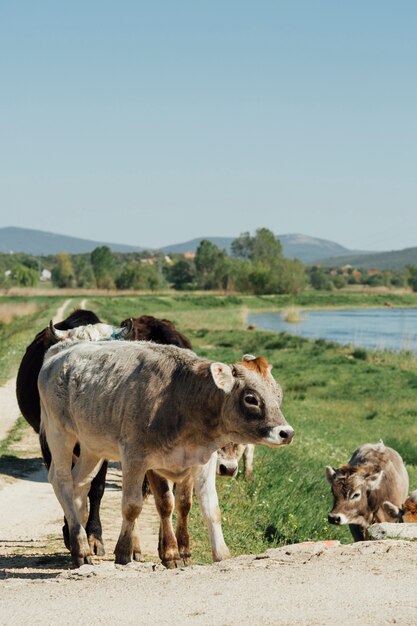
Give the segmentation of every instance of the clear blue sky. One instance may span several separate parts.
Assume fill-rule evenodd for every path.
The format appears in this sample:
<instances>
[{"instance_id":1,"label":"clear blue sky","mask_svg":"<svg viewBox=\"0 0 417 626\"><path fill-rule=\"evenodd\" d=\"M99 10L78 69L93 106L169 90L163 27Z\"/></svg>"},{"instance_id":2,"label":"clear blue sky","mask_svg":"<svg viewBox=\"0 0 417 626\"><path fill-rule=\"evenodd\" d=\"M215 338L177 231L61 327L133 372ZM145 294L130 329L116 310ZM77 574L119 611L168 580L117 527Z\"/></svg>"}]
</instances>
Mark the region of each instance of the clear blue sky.
<instances>
[{"instance_id":1,"label":"clear blue sky","mask_svg":"<svg viewBox=\"0 0 417 626\"><path fill-rule=\"evenodd\" d=\"M295 232L330 239L354 249L397 249L417 245L417 6L416 0L221 0L111 1L1 0L0 13L0 227L15 225L103 241L155 247L206 235L233 236L264 225L278 234Z\"/></svg>"}]
</instances>

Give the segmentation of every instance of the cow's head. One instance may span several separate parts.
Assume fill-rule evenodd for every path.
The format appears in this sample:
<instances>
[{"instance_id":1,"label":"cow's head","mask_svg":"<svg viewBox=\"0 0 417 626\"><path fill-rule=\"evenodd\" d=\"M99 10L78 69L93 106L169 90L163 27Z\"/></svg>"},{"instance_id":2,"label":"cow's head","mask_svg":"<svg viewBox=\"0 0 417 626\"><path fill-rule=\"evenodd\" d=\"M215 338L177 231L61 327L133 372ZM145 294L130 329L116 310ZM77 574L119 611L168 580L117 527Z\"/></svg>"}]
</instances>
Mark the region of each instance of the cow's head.
<instances>
[{"instance_id":1,"label":"cow's head","mask_svg":"<svg viewBox=\"0 0 417 626\"><path fill-rule=\"evenodd\" d=\"M244 444L229 443L217 451L217 462L216 473L220 476L228 476L235 477L238 472L239 460L241 457L245 448Z\"/></svg>"},{"instance_id":2,"label":"cow's head","mask_svg":"<svg viewBox=\"0 0 417 626\"><path fill-rule=\"evenodd\" d=\"M173 322L167 319L161 319L148 315L143 315L137 318L132 318L121 321L121 328L131 324L132 327L128 339L140 341L138 340L152 341L159 344L175 345L181 348L192 349L192 345L188 338L177 330Z\"/></svg>"},{"instance_id":3,"label":"cow's head","mask_svg":"<svg viewBox=\"0 0 417 626\"><path fill-rule=\"evenodd\" d=\"M414 491L407 499L403 505L399 507L389 501L385 501L382 506L386 514L390 517L399 522L406 523L417 523L417 491Z\"/></svg>"},{"instance_id":4,"label":"cow's head","mask_svg":"<svg viewBox=\"0 0 417 626\"><path fill-rule=\"evenodd\" d=\"M232 440L237 443L247 443L262 444L274 447L285 445L290 443L294 435L294 430L287 423L280 409L282 398L282 391L280 386L271 375L271 367L263 357L255 357L251 355L244 355L243 360L231 366L217 362L211 363L210 369L215 385L225 393L222 412L223 423Z\"/></svg>"},{"instance_id":5,"label":"cow's head","mask_svg":"<svg viewBox=\"0 0 417 626\"><path fill-rule=\"evenodd\" d=\"M340 525L347 524L355 524L366 527L371 523L373 511L369 504L368 499L379 488L383 475L383 471L377 466L371 464L354 467L349 465L336 469L329 466L326 467L326 477L331 486L334 501L332 510L328 515L328 519L329 523Z\"/></svg>"}]
</instances>

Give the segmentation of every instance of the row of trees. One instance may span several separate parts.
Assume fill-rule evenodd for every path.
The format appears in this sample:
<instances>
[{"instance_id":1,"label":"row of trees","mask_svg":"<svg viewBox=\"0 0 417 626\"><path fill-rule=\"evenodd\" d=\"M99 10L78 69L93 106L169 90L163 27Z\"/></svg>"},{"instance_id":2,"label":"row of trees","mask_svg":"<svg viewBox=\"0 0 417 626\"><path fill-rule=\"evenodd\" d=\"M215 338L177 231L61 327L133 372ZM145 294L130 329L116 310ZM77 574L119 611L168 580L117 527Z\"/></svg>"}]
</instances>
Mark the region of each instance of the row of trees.
<instances>
[{"instance_id":1,"label":"row of trees","mask_svg":"<svg viewBox=\"0 0 417 626\"><path fill-rule=\"evenodd\" d=\"M283 257L281 245L272 232L265 228L257 230L254 236L246 232L232 242L231 256L210 241L204 240L199 244L194 260L187 260L183 257L177 258L168 271L168 277L173 286L179 290L194 288L206 290L213 289L259 294L274 293L282 293L297 294L302 292L305 287L306 281L304 265L296 260L290 260Z\"/></svg>"},{"instance_id":2,"label":"row of trees","mask_svg":"<svg viewBox=\"0 0 417 626\"><path fill-rule=\"evenodd\" d=\"M187 258L183 255L165 256L161 253L114 253L106 246L97 247L91 254L70 255L65 252L52 256L39 258L24 254L0 255L0 286L38 286L41 267L51 270L53 285L61 288L70 287L110 289L158 290L170 287L180 290L219 290L257 294L300 294L307 286L320 290L339 289L352 284L382 285L399 287L409 285L417 292L417 267L409 267L403 272L377 272L361 271L350 268L338 268L306 267L299 261L283 257L281 244L270 230L261 227L252 235L246 232L232 242L230 255L224 250L207 240L201 241L193 258Z\"/></svg>"}]
</instances>

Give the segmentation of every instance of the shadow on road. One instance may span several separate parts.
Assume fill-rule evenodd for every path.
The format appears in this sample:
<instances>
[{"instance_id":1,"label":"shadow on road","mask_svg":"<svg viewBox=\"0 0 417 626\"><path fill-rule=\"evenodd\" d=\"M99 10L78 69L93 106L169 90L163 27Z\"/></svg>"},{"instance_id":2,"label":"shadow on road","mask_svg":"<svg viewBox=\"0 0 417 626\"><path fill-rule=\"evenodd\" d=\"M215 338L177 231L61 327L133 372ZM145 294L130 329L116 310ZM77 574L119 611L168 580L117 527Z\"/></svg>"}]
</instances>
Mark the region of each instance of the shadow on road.
<instances>
[{"instance_id":1,"label":"shadow on road","mask_svg":"<svg viewBox=\"0 0 417 626\"><path fill-rule=\"evenodd\" d=\"M47 473L41 458L37 457L29 458L21 458L11 455L2 455L0 458L0 474L7 476L38 482L47 482ZM44 472L40 471L44 468Z\"/></svg>"},{"instance_id":2,"label":"shadow on road","mask_svg":"<svg viewBox=\"0 0 417 626\"><path fill-rule=\"evenodd\" d=\"M54 578L64 570L69 569L71 565L71 561L70 554L62 554L44 555L38 554L24 555L20 554L6 555L0 555L0 580L15 578L14 579L37 580ZM31 542L18 542L21 543L28 543L25 547L29 547ZM0 540L2 544L7 543ZM15 543L14 548L17 548Z\"/></svg>"}]
</instances>

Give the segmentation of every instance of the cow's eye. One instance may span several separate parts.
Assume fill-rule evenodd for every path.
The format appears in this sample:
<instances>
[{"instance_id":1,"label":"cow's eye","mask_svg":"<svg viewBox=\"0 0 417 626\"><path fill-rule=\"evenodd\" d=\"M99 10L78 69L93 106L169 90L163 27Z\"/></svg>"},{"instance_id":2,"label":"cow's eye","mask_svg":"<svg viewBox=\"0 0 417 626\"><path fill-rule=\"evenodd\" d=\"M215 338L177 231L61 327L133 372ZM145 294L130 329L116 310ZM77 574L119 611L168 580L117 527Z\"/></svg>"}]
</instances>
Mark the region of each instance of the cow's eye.
<instances>
[{"instance_id":1,"label":"cow's eye","mask_svg":"<svg viewBox=\"0 0 417 626\"><path fill-rule=\"evenodd\" d=\"M244 399L247 404L254 406L259 406L259 404L258 400L254 394L246 394Z\"/></svg>"},{"instance_id":2,"label":"cow's eye","mask_svg":"<svg viewBox=\"0 0 417 626\"><path fill-rule=\"evenodd\" d=\"M361 494L361 493L362 492L358 491L354 493L351 497L352 500L356 500L360 498Z\"/></svg>"}]
</instances>

